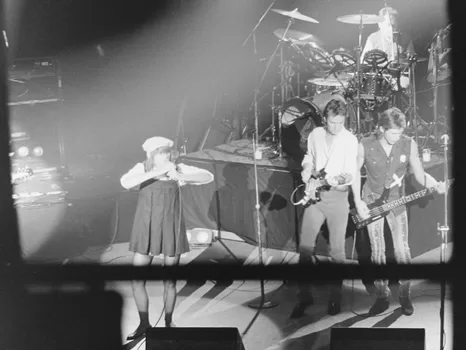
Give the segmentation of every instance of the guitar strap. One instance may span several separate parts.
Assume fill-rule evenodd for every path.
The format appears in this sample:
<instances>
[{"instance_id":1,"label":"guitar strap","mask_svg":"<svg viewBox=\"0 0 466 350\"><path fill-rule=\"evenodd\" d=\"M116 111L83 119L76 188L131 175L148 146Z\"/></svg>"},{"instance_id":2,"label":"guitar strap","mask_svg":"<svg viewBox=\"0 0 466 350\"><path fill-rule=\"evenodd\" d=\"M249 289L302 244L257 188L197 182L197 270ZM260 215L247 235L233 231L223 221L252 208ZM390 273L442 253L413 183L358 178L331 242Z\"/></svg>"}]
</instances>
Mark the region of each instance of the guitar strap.
<instances>
[{"instance_id":1,"label":"guitar strap","mask_svg":"<svg viewBox=\"0 0 466 350\"><path fill-rule=\"evenodd\" d=\"M384 182L384 188L386 189L390 189L392 184L393 184L392 180L394 180L394 176L397 168L399 164L397 158L399 158L398 151L398 146L397 148L392 151L394 151L391 157L392 159L390 163L390 167L386 175ZM395 178L395 184L397 184L398 180L397 182Z\"/></svg>"},{"instance_id":2,"label":"guitar strap","mask_svg":"<svg viewBox=\"0 0 466 350\"><path fill-rule=\"evenodd\" d=\"M394 147L397 147L393 149L392 161L391 161L389 170L387 173L384 183L386 189L390 189L395 186L399 184L400 195L404 194L404 182L402 181L405 175L399 177L395 174L397 169L400 165L400 157L404 147L404 139L399 144ZM409 153L407 158L409 159ZM410 148L408 152L410 153ZM408 140L411 142L411 139ZM409 146L411 145L407 145L407 147Z\"/></svg>"}]
</instances>

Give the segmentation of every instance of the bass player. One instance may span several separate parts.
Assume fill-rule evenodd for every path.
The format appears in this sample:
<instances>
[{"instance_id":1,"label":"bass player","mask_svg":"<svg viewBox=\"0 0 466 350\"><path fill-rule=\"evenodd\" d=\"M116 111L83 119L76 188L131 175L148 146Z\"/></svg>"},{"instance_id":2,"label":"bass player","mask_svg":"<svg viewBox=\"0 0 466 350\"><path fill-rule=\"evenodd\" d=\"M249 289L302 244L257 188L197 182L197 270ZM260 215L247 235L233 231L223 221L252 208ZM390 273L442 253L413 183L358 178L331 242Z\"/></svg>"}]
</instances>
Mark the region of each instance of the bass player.
<instances>
[{"instance_id":1,"label":"bass player","mask_svg":"<svg viewBox=\"0 0 466 350\"><path fill-rule=\"evenodd\" d=\"M373 202L381 196L385 188L388 193L388 202L398 199L404 194L404 178L409 167L418 183L425 187L435 187L437 193L441 194L446 192L446 186L444 182L438 182L430 175L425 172L421 163L418 153L418 147L414 140L404 135L403 132L406 126L406 116L397 108L389 108L380 114L377 131L374 135L362 139L358 147L357 168L357 181L353 181L352 187L356 209L360 217L365 218L369 217L369 210L367 205ZM393 242L395 261L399 264L409 264L411 260L410 250L408 240L408 221L406 207L402 205L390 211L386 218ZM371 223L367 225L371 247L371 261L375 264L386 264L384 232L384 217ZM386 311L389 307L389 301L390 291L388 287L388 280L378 280L374 281L377 299L369 311L369 315L373 316ZM410 280L400 280L398 292L402 313L409 316L413 314L414 310L410 295ZM360 169L365 166L367 178L361 194Z\"/></svg>"},{"instance_id":2,"label":"bass player","mask_svg":"<svg viewBox=\"0 0 466 350\"><path fill-rule=\"evenodd\" d=\"M322 226L326 220L329 232L330 254L331 260L337 263L345 263L345 239L349 210L348 198L349 186L356 175L358 141L356 137L344 127L347 109L346 103L332 98L323 110L325 126L316 128L308 135L308 150L302 162L303 170L301 174L303 182L307 184L306 191L312 199L316 199L315 193L317 189L324 182L328 190L320 192L320 200L306 208L304 212L301 226L299 248L299 263L315 263L314 254L317 236ZM302 317L307 306L313 304L313 299L309 283L298 283L298 302L290 316L292 318ZM334 315L340 313L342 279L331 285L328 306L328 313ZM316 178L323 168L326 174L324 180Z\"/></svg>"}]
</instances>

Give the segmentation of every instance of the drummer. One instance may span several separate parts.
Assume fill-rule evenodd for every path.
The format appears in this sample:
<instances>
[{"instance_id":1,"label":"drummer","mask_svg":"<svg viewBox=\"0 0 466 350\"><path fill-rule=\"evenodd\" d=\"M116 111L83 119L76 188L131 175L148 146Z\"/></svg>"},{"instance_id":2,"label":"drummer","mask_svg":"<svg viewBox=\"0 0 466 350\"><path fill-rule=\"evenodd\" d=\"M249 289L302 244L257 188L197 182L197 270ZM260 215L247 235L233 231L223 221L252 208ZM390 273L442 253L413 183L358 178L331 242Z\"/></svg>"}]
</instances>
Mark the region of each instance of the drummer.
<instances>
[{"instance_id":1,"label":"drummer","mask_svg":"<svg viewBox=\"0 0 466 350\"><path fill-rule=\"evenodd\" d=\"M405 62L409 58L415 56L415 52L412 40L404 33L400 33L398 25L398 12L394 9L390 7L384 7L379 12L379 16L383 21L378 23L379 30L369 35L362 53L361 58L363 59L367 52L376 49L381 50L387 54L389 62L397 60L399 52L399 58L401 62Z\"/></svg>"}]
</instances>

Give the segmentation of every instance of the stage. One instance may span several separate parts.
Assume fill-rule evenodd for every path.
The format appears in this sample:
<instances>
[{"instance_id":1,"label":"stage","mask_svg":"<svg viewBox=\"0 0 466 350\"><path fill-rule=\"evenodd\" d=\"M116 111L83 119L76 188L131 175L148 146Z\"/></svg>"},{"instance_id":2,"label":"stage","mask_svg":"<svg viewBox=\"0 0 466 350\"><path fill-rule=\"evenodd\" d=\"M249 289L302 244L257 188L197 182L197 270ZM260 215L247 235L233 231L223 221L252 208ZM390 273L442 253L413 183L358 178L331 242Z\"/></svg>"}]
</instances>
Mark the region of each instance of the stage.
<instances>
[{"instance_id":1,"label":"stage","mask_svg":"<svg viewBox=\"0 0 466 350\"><path fill-rule=\"evenodd\" d=\"M360 280L345 280L342 303L342 312L335 316L327 316L327 300L326 287L321 285L314 287L315 304L307 308L305 317L297 320L288 319L296 301L296 288L293 282L273 281L265 281L265 289L266 297L278 303L277 308L262 310L258 315L256 310L248 307L248 303L260 297L260 282L244 281L232 281L221 285L215 281L194 282L178 281L178 297L174 315L174 321L177 327L233 327L238 329L246 350L250 349L260 350L329 349L331 328L363 328L369 330L375 328L424 328L426 332L425 350L439 350L440 335L440 288L439 284L423 280L412 280L412 295L415 311L413 315L408 317L401 314L396 294L391 298L391 307L384 313L376 317L369 317L365 315L376 297L368 294ZM224 233L228 238L221 242L214 242L209 248L195 249L181 257L181 263L204 262L218 264L241 261L245 265L258 263L257 248L253 245L237 240L232 233ZM141 339L130 342L125 341L125 336L134 330L138 323L137 312L131 292L130 282L115 282L107 284L107 289L119 292L124 299L122 326L122 340L125 344L125 349L146 349ZM131 256L128 251L128 243L119 243L112 246L93 247L78 258L67 261L68 264L97 262L103 264L131 264ZM154 326L161 315L163 302L163 287L161 282L149 282L148 287L150 302L151 321ZM271 263L284 264L296 264L298 257L296 253L270 249L265 249L263 258ZM447 292L445 318L446 350L452 350L452 306L451 293L448 287ZM434 263L440 261L440 252L438 248L413 259L413 263ZM158 265L162 264L162 259L155 258L153 264ZM448 258L451 254L451 244L446 250ZM160 323L156 327L163 327L163 314Z\"/></svg>"},{"instance_id":2,"label":"stage","mask_svg":"<svg viewBox=\"0 0 466 350\"><path fill-rule=\"evenodd\" d=\"M196 284L179 280L177 305L173 320L178 327L233 327L238 329L246 349L329 349L331 328L424 328L426 332L426 350L438 350L440 339L440 285L423 280L413 280L412 294L415 313L410 318L401 314L396 294L392 297L390 310L375 318L365 315L375 299L360 280L345 280L341 313L335 316L327 316L326 286L315 286L315 304L307 309L306 316L298 320L288 319L296 301L296 287L292 281L265 281L265 290L268 298L278 302L279 307L259 312L248 307L248 303L260 297L260 282L237 281L221 284L211 280ZM100 178L96 175L86 180L76 180L68 204L18 211L22 227L21 237L26 260L67 264L99 263L104 265L131 264L132 255L127 249L138 192L120 190L115 179ZM241 263L245 265L258 264L258 251L255 227L255 197L253 164L247 139L186 155L180 160L184 163L208 169L214 173L215 181L209 185L182 187L182 201L189 233L209 232L212 238L205 247L195 248L181 257L181 264L204 262L215 264ZM296 264L298 257L296 252L297 224L303 210L288 203L299 174L299 167L282 159L260 159L258 166L262 229L264 241L264 264ZM443 196L434 196L417 202L409 207L410 219L410 243L414 263L440 263L440 238L436 232L436 223L442 220ZM116 291L123 296L122 341L137 326L138 320L129 282L107 283L107 289ZM148 286L150 299L151 323L156 324L161 312L163 290L160 282L150 282ZM452 309L450 292L447 292L445 328L446 336L446 350L452 349ZM59 208L66 214L57 221L55 230L42 237L39 222L49 215L56 215ZM442 180L443 161L438 158L425 167L437 179ZM358 264L357 251L353 252L354 235L347 235L347 262ZM329 260L324 238L319 238L318 259L322 261ZM139 340L126 343L125 349L145 349ZM368 254L363 239L356 239L359 250ZM450 259L452 247L449 243L446 260ZM162 259L155 257L153 264L161 264Z\"/></svg>"}]
</instances>

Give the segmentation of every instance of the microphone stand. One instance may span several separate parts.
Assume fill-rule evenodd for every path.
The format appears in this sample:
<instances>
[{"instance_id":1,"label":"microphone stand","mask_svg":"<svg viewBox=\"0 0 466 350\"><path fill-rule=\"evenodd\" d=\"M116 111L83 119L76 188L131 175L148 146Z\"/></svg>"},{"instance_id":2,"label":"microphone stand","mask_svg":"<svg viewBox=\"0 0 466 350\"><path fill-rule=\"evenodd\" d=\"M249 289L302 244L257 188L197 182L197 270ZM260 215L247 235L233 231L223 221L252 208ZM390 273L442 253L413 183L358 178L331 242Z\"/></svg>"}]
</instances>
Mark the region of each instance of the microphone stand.
<instances>
[{"instance_id":1,"label":"microphone stand","mask_svg":"<svg viewBox=\"0 0 466 350\"><path fill-rule=\"evenodd\" d=\"M267 9L257 23L248 36L244 41L242 44L242 46L246 46L245 45L251 37L251 36L255 35L255 32L261 23L274 4L275 4L276 0L274 0L270 6ZM254 47L255 49L255 44ZM254 40L255 42L255 39ZM256 54L256 51L255 52Z\"/></svg>"},{"instance_id":2,"label":"microphone stand","mask_svg":"<svg viewBox=\"0 0 466 350\"><path fill-rule=\"evenodd\" d=\"M440 261L441 265L446 263L446 252L445 252L448 241L449 226L448 225L448 184L445 192L444 203L444 225L440 226L439 222L437 226L438 233L441 237L442 243L441 242ZM441 281L441 294L440 317L440 349L443 350L444 346L444 329L445 307L446 282L443 278ZM448 183L448 153L447 155L448 147L448 135L444 135L440 138L443 140L444 152L444 180L447 185Z\"/></svg>"},{"instance_id":3,"label":"microphone stand","mask_svg":"<svg viewBox=\"0 0 466 350\"><path fill-rule=\"evenodd\" d=\"M359 27L359 32L358 45L355 49L356 53L356 63L357 85L357 96L356 100L357 104L356 103L357 112L356 110L357 124L357 134L361 134L360 111L360 101L361 79L361 65L362 41L362 32L364 27L363 23L363 19L362 12L361 10L361 17Z\"/></svg>"},{"instance_id":4,"label":"microphone stand","mask_svg":"<svg viewBox=\"0 0 466 350\"><path fill-rule=\"evenodd\" d=\"M255 204L256 214L256 218L258 241L258 251L259 265L263 265L262 246L261 227L260 210L260 206L258 184L257 163L256 154L257 144L256 146L257 138L253 136L253 158L254 168L255 188L256 206ZM259 301L254 301L249 303L248 306L252 308L259 309L267 309L272 308L278 306L278 303L269 300L265 300L264 284L264 280L260 278L260 284L261 296Z\"/></svg>"}]
</instances>

